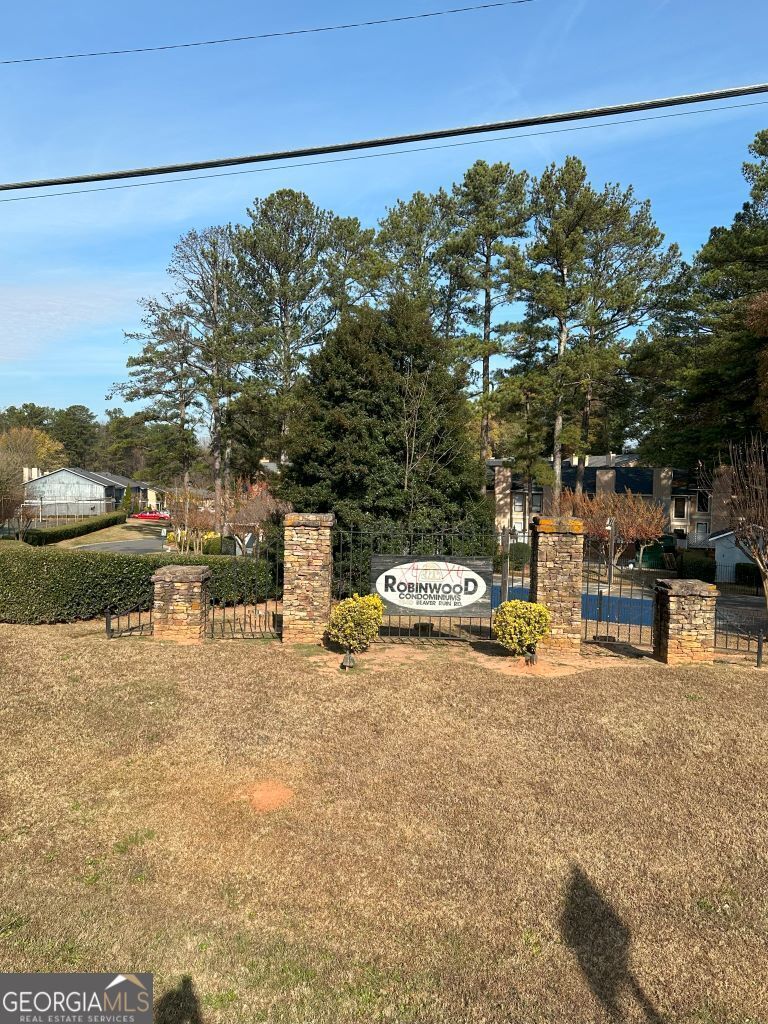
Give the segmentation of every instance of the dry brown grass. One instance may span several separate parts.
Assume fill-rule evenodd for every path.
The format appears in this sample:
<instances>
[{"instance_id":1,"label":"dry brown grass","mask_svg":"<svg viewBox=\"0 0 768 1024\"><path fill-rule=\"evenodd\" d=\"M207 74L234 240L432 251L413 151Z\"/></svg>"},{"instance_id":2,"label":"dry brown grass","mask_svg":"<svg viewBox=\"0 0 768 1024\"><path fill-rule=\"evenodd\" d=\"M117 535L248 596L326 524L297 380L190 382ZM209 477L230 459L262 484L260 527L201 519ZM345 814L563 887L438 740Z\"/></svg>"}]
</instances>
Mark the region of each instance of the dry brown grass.
<instances>
[{"instance_id":1,"label":"dry brown grass","mask_svg":"<svg viewBox=\"0 0 768 1024\"><path fill-rule=\"evenodd\" d=\"M106 641L93 625L73 627L0 627L0 710L4 766L0 808L0 970L153 970L160 1024L231 1022L547 1022L650 1021L742 1024L766 1020L767 847L766 678L754 670L725 667L673 671L645 663L616 661L558 678L513 677L442 647L390 668L379 652L362 673L331 673L325 656L258 642L220 642L178 651L147 640ZM270 812L245 796L262 784L286 790Z\"/></svg>"}]
</instances>

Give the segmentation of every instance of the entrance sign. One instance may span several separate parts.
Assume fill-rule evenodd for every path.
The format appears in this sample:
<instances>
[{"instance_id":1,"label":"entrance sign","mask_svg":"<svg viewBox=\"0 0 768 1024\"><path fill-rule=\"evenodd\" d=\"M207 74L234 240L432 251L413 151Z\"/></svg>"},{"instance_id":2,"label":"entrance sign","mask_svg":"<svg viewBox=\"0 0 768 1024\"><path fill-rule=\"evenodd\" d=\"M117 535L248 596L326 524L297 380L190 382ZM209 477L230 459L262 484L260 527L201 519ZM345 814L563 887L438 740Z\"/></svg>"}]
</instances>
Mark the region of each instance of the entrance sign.
<instances>
[{"instance_id":1,"label":"entrance sign","mask_svg":"<svg viewBox=\"0 0 768 1024\"><path fill-rule=\"evenodd\" d=\"M436 557L371 556L371 576L372 590L384 600L386 614L393 615L457 616L490 618L493 571L491 558L457 558L448 560Z\"/></svg>"}]
</instances>

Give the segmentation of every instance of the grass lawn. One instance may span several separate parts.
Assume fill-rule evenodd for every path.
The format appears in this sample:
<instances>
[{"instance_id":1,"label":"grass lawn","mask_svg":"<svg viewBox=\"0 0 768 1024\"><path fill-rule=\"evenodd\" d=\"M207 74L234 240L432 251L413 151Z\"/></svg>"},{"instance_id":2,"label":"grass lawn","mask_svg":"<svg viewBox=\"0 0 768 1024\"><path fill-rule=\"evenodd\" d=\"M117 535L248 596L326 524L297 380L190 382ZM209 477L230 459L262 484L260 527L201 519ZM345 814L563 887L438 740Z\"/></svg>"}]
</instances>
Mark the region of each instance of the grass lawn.
<instances>
[{"instance_id":1,"label":"grass lawn","mask_svg":"<svg viewBox=\"0 0 768 1024\"><path fill-rule=\"evenodd\" d=\"M265 642L223 642L179 650L146 640L106 641L94 625L74 627L0 627L0 722L3 756L0 819L0 971L153 971L159 1024L274 1022L435 1022L588 1024L601 1021L744 1024L768 1020L768 762L766 758L766 676L753 669L726 666L678 670L618 659L552 679L500 674L466 650L396 648L389 664L379 651L361 673L342 674L335 658Z\"/></svg>"},{"instance_id":2,"label":"grass lawn","mask_svg":"<svg viewBox=\"0 0 768 1024\"><path fill-rule=\"evenodd\" d=\"M128 521L128 522L99 530L77 537L58 542L55 546L61 548L75 548L107 542L135 541L159 536L162 527L155 523L148 523L140 521Z\"/></svg>"}]
</instances>

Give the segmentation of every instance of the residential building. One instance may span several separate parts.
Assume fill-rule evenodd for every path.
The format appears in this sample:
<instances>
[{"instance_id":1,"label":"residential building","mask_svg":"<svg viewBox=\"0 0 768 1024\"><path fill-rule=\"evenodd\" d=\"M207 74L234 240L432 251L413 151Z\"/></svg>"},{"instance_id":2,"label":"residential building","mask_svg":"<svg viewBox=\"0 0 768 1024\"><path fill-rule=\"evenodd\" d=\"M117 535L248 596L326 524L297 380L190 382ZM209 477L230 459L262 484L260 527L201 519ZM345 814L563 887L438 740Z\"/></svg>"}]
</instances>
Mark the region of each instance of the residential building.
<instances>
[{"instance_id":1,"label":"residential building","mask_svg":"<svg viewBox=\"0 0 768 1024\"><path fill-rule=\"evenodd\" d=\"M583 492L588 495L603 493L624 493L628 490L648 500L661 504L665 509L669 533L674 535L677 547L708 548L710 534L727 526L724 487L726 482L718 475L715 479L714 491L703 481L698 471L681 470L671 467L647 467L638 465L633 454L617 455L611 453L607 456L589 456L583 474ZM497 530L506 527L524 533L532 517L548 512L551 502L551 487L535 484L529 497L525 480L501 460L489 460L489 481L494 493ZM562 475L563 487L572 489L576 487L577 467L575 459L564 460Z\"/></svg>"},{"instance_id":2,"label":"residential building","mask_svg":"<svg viewBox=\"0 0 768 1024\"><path fill-rule=\"evenodd\" d=\"M34 470L24 470L26 479L24 483L25 505L39 511L40 518L93 516L104 514L119 508L126 490L130 488L136 505L143 506L148 503L150 487L144 482L132 481L128 478L104 472L93 472L74 467L65 467L43 475L33 476Z\"/></svg>"},{"instance_id":3,"label":"residential building","mask_svg":"<svg viewBox=\"0 0 768 1024\"><path fill-rule=\"evenodd\" d=\"M714 548L716 568L715 581L719 583L728 583L739 582L734 568L738 565L747 564L755 566L754 560L739 547L733 529L724 529L709 535L709 547Z\"/></svg>"}]
</instances>

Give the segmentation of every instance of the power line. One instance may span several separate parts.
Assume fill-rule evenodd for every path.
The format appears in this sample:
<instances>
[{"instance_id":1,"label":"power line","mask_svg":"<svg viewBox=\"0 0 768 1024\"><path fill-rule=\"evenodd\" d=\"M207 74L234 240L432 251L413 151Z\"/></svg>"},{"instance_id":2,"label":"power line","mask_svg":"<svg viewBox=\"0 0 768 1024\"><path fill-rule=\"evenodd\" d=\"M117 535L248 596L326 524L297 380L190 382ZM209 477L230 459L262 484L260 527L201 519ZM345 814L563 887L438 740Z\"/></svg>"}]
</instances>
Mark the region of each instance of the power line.
<instances>
[{"instance_id":1,"label":"power line","mask_svg":"<svg viewBox=\"0 0 768 1024\"><path fill-rule=\"evenodd\" d=\"M397 150L289 164L281 164L274 167L260 167L243 170L170 178L154 181L146 181L84 189L18 196L0 199L0 203L6 203L137 188L252 174L372 159L460 147L486 144L498 141L507 141L608 127L689 116L720 111L768 105L768 99L750 103L726 105L645 117L619 120L596 124L580 125L564 128L496 137Z\"/></svg>"},{"instance_id":2,"label":"power line","mask_svg":"<svg viewBox=\"0 0 768 1024\"><path fill-rule=\"evenodd\" d=\"M162 45L120 49L17 58L0 60L0 65L6 65L145 53L182 49L297 36L324 33L399 23L532 3L537 0L499 0L491 2L430 12L357 22L272 32Z\"/></svg>"},{"instance_id":3,"label":"power line","mask_svg":"<svg viewBox=\"0 0 768 1024\"><path fill-rule=\"evenodd\" d=\"M315 157L421 142L431 141L581 120L586 120L704 102L768 93L768 82L724 89L544 115L438 130L243 156L140 168L119 170L54 178L23 181L0 184L0 191L23 190L155 176L251 164L272 163L281 160Z\"/></svg>"}]
</instances>

